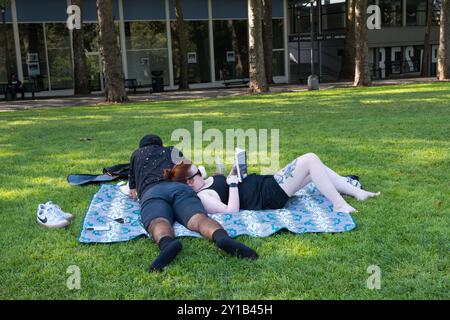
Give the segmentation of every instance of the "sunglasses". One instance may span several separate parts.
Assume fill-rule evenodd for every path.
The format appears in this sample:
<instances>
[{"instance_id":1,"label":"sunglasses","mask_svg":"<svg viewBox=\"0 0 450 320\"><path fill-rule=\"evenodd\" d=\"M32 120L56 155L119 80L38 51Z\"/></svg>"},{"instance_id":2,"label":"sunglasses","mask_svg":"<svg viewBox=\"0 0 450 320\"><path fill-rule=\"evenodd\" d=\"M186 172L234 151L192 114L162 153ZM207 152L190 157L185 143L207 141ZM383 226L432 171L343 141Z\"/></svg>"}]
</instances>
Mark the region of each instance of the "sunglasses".
<instances>
[{"instance_id":1,"label":"sunglasses","mask_svg":"<svg viewBox=\"0 0 450 320\"><path fill-rule=\"evenodd\" d=\"M194 177L198 175L201 176L201 173L199 169L198 169L196 173L193 175L187 178L187 180L193 179Z\"/></svg>"}]
</instances>

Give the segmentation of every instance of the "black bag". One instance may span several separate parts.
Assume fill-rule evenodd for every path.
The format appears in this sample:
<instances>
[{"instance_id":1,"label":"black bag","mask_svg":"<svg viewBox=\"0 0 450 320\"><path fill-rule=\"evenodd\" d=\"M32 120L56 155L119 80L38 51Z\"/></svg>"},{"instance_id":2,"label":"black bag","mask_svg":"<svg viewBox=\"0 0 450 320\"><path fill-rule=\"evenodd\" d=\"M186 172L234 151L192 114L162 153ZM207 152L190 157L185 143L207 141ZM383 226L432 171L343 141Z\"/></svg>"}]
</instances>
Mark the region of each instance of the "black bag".
<instances>
[{"instance_id":1,"label":"black bag","mask_svg":"<svg viewBox=\"0 0 450 320\"><path fill-rule=\"evenodd\" d=\"M116 176L120 179L128 179L130 167L130 164L128 163L126 164L120 164L109 167L103 168L103 174L108 174L112 176Z\"/></svg>"},{"instance_id":2,"label":"black bag","mask_svg":"<svg viewBox=\"0 0 450 320\"><path fill-rule=\"evenodd\" d=\"M103 168L103 174L99 175L85 174L72 174L67 177L68 183L72 185L83 185L92 183L96 183L107 182L119 179L128 179L130 164L120 164L109 167Z\"/></svg>"}]
</instances>

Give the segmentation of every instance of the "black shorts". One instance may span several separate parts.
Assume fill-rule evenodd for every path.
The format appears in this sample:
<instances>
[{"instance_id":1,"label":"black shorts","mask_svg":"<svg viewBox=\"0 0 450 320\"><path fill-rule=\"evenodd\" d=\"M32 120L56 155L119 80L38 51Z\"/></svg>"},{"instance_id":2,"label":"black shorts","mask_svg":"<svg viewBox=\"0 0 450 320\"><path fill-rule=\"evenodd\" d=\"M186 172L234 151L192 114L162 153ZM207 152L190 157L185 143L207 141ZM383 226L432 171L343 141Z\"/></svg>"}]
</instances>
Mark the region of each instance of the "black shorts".
<instances>
[{"instance_id":1,"label":"black shorts","mask_svg":"<svg viewBox=\"0 0 450 320\"><path fill-rule=\"evenodd\" d=\"M141 210L141 221L145 229L148 230L149 225L155 218L163 218L172 223L176 221L186 227L188 222L192 216L199 213L202 214L207 214L202 204L195 191L190 187L185 184L176 182L161 182L151 187L145 191L140 200Z\"/></svg>"}]
</instances>

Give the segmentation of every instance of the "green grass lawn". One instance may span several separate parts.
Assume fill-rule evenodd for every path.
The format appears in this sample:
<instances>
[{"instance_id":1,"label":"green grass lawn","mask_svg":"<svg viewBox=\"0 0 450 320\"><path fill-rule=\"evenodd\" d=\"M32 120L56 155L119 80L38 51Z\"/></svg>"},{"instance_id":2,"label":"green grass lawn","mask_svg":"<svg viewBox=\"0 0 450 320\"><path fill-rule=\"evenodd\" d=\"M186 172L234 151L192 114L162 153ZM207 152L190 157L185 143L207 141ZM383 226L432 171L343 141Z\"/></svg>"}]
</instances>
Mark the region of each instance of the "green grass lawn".
<instances>
[{"instance_id":1,"label":"green grass lawn","mask_svg":"<svg viewBox=\"0 0 450 320\"><path fill-rule=\"evenodd\" d=\"M408 299L449 298L450 128L450 82L399 86L375 87L364 89L335 89L317 92L288 93L199 100L49 109L0 113L0 157L3 170L0 174L0 298L5 299L280 299ZM183 250L172 265L161 274L147 274L146 268L158 252L154 244L147 238L116 244L81 245L76 240L86 208L99 186L72 187L65 181L69 173L99 173L104 166L127 162L142 135L157 132L167 143L174 128L186 128L193 132L193 120L203 120L203 129L263 128L280 130L281 166L305 152L315 152L329 166L342 174L358 174L367 190L382 191L382 196L362 203L349 199L360 211L353 216L358 227L353 231L340 234L294 234L286 232L265 238L238 237L259 252L260 260L244 261L226 255L205 239L181 238ZM75 220L67 229L47 230L36 224L37 205L49 200L76 214ZM81 268L81 290L70 290L66 288L67 269L72 264ZM381 267L381 290L369 290L366 286L370 264ZM80 137L92 137L93 141L80 141Z\"/></svg>"}]
</instances>

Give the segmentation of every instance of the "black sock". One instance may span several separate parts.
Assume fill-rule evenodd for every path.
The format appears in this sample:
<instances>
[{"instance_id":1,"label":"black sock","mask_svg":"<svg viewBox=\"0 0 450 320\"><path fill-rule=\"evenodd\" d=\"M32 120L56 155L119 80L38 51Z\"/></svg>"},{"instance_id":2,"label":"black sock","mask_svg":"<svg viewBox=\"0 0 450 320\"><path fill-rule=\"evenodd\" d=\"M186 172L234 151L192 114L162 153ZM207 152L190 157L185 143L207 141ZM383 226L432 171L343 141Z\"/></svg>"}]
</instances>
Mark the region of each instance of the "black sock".
<instances>
[{"instance_id":1,"label":"black sock","mask_svg":"<svg viewBox=\"0 0 450 320\"><path fill-rule=\"evenodd\" d=\"M217 246L226 252L239 258L256 259L258 256L256 252L252 249L237 241L231 238L228 234L224 229L217 229L213 234L213 240Z\"/></svg>"},{"instance_id":2,"label":"black sock","mask_svg":"<svg viewBox=\"0 0 450 320\"><path fill-rule=\"evenodd\" d=\"M180 251L181 251L182 247L181 243L177 240L176 240L169 236L164 236L166 237L161 238L158 244L160 251L159 255L153 262L149 267L148 272L161 271L163 270L163 268L172 262Z\"/></svg>"}]
</instances>

